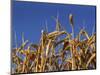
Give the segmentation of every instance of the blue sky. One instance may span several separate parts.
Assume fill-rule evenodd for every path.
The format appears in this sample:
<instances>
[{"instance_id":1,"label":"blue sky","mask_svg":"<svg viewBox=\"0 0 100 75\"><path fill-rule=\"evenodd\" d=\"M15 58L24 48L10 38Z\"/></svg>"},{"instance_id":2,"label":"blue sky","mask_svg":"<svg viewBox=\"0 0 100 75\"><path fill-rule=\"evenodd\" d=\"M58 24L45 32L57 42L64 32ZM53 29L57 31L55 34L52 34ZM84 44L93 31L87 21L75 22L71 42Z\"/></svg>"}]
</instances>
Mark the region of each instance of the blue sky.
<instances>
[{"instance_id":1,"label":"blue sky","mask_svg":"<svg viewBox=\"0 0 100 75\"><path fill-rule=\"evenodd\" d=\"M96 7L94 6L85 6L79 5L63 4L57 4L43 3L33 2L17 1L13 1L12 8L12 27L13 47L15 47L15 42L14 35L16 31L17 41L18 46L20 46L22 42L22 37L21 35L23 31L25 39L26 40L28 40L33 43L39 43L40 38L41 34L41 30L44 29L45 29L45 23L47 20L48 31L51 32L55 30L56 24L55 26L55 21L52 17L52 16L56 17L57 15L57 11L59 14L59 19L62 26L70 33L71 33L71 27L69 21L69 15L70 13L73 14L74 20L74 28L75 26L74 31L76 36L77 35L81 28L84 27L85 27L86 31L91 35L93 30L93 26L94 28L96 24L96 14L95 16L96 12Z\"/></svg>"}]
</instances>

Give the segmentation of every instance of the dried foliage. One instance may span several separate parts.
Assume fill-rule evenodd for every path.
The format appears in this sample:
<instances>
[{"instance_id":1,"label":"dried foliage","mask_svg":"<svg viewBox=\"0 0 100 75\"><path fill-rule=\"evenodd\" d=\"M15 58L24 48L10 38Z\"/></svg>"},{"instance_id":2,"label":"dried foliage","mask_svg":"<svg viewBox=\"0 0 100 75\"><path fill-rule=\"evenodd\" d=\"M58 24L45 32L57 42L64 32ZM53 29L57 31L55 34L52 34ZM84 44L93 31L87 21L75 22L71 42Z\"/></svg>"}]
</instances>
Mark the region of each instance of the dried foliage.
<instances>
[{"instance_id":1,"label":"dried foliage","mask_svg":"<svg viewBox=\"0 0 100 75\"><path fill-rule=\"evenodd\" d=\"M91 69L95 69L96 67L96 36L95 32L92 36L89 36L85 29L81 29L77 37L73 37L74 35L74 25L72 15L73 14L69 15L69 20L71 24L72 28L72 31L73 35L64 30L60 29L61 26L57 26L58 24L61 25L57 17L56 23L56 27L60 27L55 29L58 29L50 33L46 32L42 30L41 35L40 41L39 44L34 44L30 43L30 44L27 48L26 44L29 43L27 39L25 42L23 35L23 41L22 45L18 48L12 49L12 64L14 64L17 66L13 68L12 69L12 74L17 73L23 73L46 72L58 71L71 70L78 70ZM84 36L87 37L83 39L80 37ZM22 57L18 55L20 55L24 56L24 58L20 58ZM67 36L63 38L60 38L62 36ZM61 39L59 40L58 40L59 38Z\"/></svg>"}]
</instances>

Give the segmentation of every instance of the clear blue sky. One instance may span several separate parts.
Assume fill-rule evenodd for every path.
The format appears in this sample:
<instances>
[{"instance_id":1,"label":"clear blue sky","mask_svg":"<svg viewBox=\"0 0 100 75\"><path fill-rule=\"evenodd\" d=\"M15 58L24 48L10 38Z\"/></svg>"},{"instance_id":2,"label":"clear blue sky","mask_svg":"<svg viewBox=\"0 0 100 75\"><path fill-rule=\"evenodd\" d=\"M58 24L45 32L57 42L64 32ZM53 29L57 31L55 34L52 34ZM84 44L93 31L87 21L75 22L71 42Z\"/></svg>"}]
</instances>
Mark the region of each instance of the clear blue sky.
<instances>
[{"instance_id":1,"label":"clear blue sky","mask_svg":"<svg viewBox=\"0 0 100 75\"><path fill-rule=\"evenodd\" d=\"M41 30L44 29L45 29L45 21L47 21L48 30L49 32L54 31L56 26L55 25L55 21L52 17L52 16L56 17L57 15L57 11L59 14L59 19L63 27L70 33L71 33L71 27L69 23L69 14L72 13L74 18L74 23L75 29L74 27L75 31L74 29L75 33L75 35L77 35L81 28L84 27L85 27L85 28L89 34L90 35L92 34L93 28L96 24L96 19L95 21L96 15L95 16L96 12L96 7L94 6L82 6L78 5L64 4L57 4L43 3L33 2L17 1L13 1L12 8L12 26L13 42L12 40L13 44L13 47L15 47L15 43L14 34L16 31L17 39L17 43L19 47L21 44L21 40L22 36L21 35L23 31L25 39L26 40L28 40L33 43L38 43L40 39L41 34Z\"/></svg>"}]
</instances>

